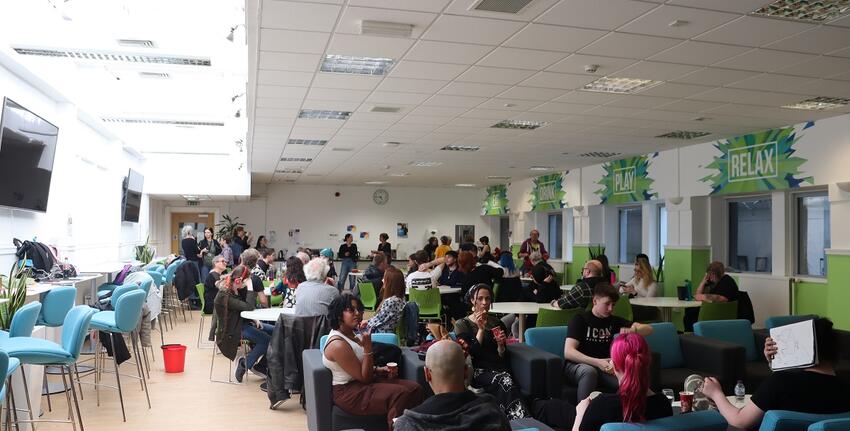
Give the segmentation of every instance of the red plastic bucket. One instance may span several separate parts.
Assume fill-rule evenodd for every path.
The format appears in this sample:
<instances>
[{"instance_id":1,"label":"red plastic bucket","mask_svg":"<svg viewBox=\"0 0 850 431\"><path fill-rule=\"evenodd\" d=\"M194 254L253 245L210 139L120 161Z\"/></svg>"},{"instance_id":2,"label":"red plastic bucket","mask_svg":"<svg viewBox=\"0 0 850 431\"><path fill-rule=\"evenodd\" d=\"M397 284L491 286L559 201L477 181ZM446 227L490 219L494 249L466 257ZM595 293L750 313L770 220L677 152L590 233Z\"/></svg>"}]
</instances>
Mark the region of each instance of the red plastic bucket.
<instances>
[{"instance_id":1,"label":"red plastic bucket","mask_svg":"<svg viewBox=\"0 0 850 431\"><path fill-rule=\"evenodd\" d=\"M161 346L163 354L164 365L166 373L181 373L184 371L186 347L185 345L177 344L169 344Z\"/></svg>"}]
</instances>

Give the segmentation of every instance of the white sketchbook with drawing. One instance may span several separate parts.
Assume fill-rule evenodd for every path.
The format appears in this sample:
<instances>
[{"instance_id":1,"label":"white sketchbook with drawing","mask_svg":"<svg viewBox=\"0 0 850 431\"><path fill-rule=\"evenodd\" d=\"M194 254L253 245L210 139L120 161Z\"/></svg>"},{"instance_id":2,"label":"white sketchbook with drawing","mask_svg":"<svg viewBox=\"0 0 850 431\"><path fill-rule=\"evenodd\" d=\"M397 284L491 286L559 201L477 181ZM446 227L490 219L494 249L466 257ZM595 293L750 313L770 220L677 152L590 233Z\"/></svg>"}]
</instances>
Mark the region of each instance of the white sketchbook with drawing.
<instances>
[{"instance_id":1,"label":"white sketchbook with drawing","mask_svg":"<svg viewBox=\"0 0 850 431\"><path fill-rule=\"evenodd\" d=\"M772 371L801 368L807 368L818 364L814 319L799 322L770 329L770 337L776 342L778 350L770 364Z\"/></svg>"}]
</instances>

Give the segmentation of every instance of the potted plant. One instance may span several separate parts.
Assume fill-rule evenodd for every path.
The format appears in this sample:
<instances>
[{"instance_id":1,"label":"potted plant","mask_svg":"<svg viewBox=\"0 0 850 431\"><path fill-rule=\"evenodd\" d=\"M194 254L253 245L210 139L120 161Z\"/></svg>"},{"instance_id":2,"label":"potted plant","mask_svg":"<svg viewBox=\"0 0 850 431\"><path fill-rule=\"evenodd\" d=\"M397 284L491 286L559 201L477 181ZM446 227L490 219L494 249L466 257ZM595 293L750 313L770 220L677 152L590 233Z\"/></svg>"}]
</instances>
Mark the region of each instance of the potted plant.
<instances>
[{"instance_id":1,"label":"potted plant","mask_svg":"<svg viewBox=\"0 0 850 431\"><path fill-rule=\"evenodd\" d=\"M25 304L27 289L27 281L31 273L31 269L25 266L26 256L14 264L8 278L0 278L0 297L9 301L0 304L0 329L9 331L14 314Z\"/></svg>"},{"instance_id":2,"label":"potted plant","mask_svg":"<svg viewBox=\"0 0 850 431\"><path fill-rule=\"evenodd\" d=\"M220 239L221 238L226 235L233 235L234 230L238 227L247 225L244 223L238 222L238 217L233 217L226 215L222 215L222 219L215 225L216 230L216 238Z\"/></svg>"},{"instance_id":3,"label":"potted plant","mask_svg":"<svg viewBox=\"0 0 850 431\"><path fill-rule=\"evenodd\" d=\"M154 256L154 251L149 245L149 235L144 244L136 247L135 259L139 261L146 265L151 262Z\"/></svg>"},{"instance_id":4,"label":"potted plant","mask_svg":"<svg viewBox=\"0 0 850 431\"><path fill-rule=\"evenodd\" d=\"M600 244L595 246L589 245L588 248L589 253L591 260L595 260L599 255L605 254L606 247L605 246Z\"/></svg>"},{"instance_id":5,"label":"potted plant","mask_svg":"<svg viewBox=\"0 0 850 431\"><path fill-rule=\"evenodd\" d=\"M658 265L654 272L658 292L662 292L663 296L664 288L664 272L663 268L664 262L664 256L659 256Z\"/></svg>"}]
</instances>

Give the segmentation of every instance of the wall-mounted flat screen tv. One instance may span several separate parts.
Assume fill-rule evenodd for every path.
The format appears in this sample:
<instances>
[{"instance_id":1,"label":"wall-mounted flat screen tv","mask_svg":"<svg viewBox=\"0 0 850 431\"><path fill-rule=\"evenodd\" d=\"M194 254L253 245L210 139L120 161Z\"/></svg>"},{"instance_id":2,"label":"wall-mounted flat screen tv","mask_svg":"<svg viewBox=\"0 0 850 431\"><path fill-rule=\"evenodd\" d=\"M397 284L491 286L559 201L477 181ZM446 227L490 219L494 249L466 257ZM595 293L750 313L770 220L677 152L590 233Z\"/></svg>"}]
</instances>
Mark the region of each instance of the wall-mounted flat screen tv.
<instances>
[{"instance_id":1,"label":"wall-mounted flat screen tv","mask_svg":"<svg viewBox=\"0 0 850 431\"><path fill-rule=\"evenodd\" d=\"M124 181L122 204L122 220L129 222L138 222L139 220L142 195L144 178L140 173L130 169L128 174Z\"/></svg>"},{"instance_id":2,"label":"wall-mounted flat screen tv","mask_svg":"<svg viewBox=\"0 0 850 431\"><path fill-rule=\"evenodd\" d=\"M58 128L52 124L8 98L4 98L2 117L0 121L0 191L0 206L46 212L49 194L58 134Z\"/></svg>"}]
</instances>

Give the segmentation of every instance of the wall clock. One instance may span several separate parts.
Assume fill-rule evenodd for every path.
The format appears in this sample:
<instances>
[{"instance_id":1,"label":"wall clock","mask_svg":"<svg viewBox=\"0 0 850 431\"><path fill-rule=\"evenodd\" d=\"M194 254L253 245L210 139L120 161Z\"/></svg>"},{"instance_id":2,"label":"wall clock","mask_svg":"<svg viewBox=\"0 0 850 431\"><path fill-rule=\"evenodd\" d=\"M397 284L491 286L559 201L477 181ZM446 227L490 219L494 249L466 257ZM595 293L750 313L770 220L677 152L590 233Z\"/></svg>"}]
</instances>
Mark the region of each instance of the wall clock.
<instances>
[{"instance_id":1,"label":"wall clock","mask_svg":"<svg viewBox=\"0 0 850 431\"><path fill-rule=\"evenodd\" d=\"M373 194L373 201L378 205L383 205L387 203L389 199L389 193L384 189L377 189Z\"/></svg>"}]
</instances>

